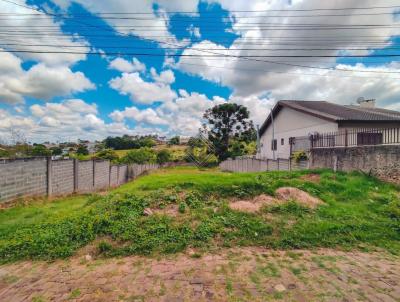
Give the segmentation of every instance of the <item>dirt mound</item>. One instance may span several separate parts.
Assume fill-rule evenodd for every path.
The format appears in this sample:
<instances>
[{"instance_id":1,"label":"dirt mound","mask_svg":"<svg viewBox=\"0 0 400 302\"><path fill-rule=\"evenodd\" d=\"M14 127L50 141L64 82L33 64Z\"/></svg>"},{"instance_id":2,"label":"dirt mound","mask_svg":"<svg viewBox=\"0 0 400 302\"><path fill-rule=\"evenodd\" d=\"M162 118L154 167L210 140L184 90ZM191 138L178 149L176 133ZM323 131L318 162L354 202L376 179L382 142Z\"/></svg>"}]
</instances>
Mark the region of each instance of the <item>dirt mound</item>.
<instances>
[{"instance_id":1,"label":"dirt mound","mask_svg":"<svg viewBox=\"0 0 400 302\"><path fill-rule=\"evenodd\" d=\"M317 198L312 196L308 193L299 189L292 187L284 187L277 189L275 192L277 197L282 200L287 201L294 201L300 204L311 208L315 208L319 205L324 204L322 203L324 202Z\"/></svg>"},{"instance_id":2,"label":"dirt mound","mask_svg":"<svg viewBox=\"0 0 400 302\"><path fill-rule=\"evenodd\" d=\"M175 217L179 215L179 212L178 205L174 204L171 204L162 209L153 209L153 211L155 214L164 215L168 216Z\"/></svg>"},{"instance_id":3,"label":"dirt mound","mask_svg":"<svg viewBox=\"0 0 400 302\"><path fill-rule=\"evenodd\" d=\"M252 213L257 212L264 206L267 205L276 205L282 202L270 196L263 194L261 195L257 196L251 200L242 200L231 202L229 205L230 208L234 210Z\"/></svg>"},{"instance_id":4,"label":"dirt mound","mask_svg":"<svg viewBox=\"0 0 400 302\"><path fill-rule=\"evenodd\" d=\"M307 181L313 182L315 183L319 183L321 179L320 175L318 174L308 174L301 176L300 179Z\"/></svg>"}]
</instances>

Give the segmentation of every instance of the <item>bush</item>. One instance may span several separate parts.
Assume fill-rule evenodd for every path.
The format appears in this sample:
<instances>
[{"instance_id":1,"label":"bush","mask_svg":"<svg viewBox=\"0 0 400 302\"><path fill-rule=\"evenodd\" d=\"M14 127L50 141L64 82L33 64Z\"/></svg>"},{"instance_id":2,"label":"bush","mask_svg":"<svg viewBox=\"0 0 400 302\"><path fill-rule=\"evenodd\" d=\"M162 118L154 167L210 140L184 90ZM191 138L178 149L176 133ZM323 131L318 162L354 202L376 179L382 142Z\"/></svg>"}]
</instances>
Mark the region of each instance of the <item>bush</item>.
<instances>
[{"instance_id":1,"label":"bush","mask_svg":"<svg viewBox=\"0 0 400 302\"><path fill-rule=\"evenodd\" d=\"M95 155L95 159L99 159L106 160L115 161L119 159L118 155L117 154L114 150L110 149L105 149L99 152Z\"/></svg>"},{"instance_id":2,"label":"bush","mask_svg":"<svg viewBox=\"0 0 400 302\"><path fill-rule=\"evenodd\" d=\"M172 155L170 151L166 149L161 149L157 154L157 163L159 164L163 164L171 161L172 159Z\"/></svg>"},{"instance_id":3,"label":"bush","mask_svg":"<svg viewBox=\"0 0 400 302\"><path fill-rule=\"evenodd\" d=\"M129 151L121 160L123 163L130 164L136 163L137 164L153 163L156 162L156 155L155 151L149 148L139 148L141 149L137 149Z\"/></svg>"},{"instance_id":4,"label":"bush","mask_svg":"<svg viewBox=\"0 0 400 302\"><path fill-rule=\"evenodd\" d=\"M88 155L89 153L89 152L86 146L82 145L79 145L76 152L77 155Z\"/></svg>"},{"instance_id":5,"label":"bush","mask_svg":"<svg viewBox=\"0 0 400 302\"><path fill-rule=\"evenodd\" d=\"M302 160L307 160L308 158L308 157L305 151L297 151L292 154L292 159L296 161L294 162L298 162L297 163Z\"/></svg>"}]
</instances>

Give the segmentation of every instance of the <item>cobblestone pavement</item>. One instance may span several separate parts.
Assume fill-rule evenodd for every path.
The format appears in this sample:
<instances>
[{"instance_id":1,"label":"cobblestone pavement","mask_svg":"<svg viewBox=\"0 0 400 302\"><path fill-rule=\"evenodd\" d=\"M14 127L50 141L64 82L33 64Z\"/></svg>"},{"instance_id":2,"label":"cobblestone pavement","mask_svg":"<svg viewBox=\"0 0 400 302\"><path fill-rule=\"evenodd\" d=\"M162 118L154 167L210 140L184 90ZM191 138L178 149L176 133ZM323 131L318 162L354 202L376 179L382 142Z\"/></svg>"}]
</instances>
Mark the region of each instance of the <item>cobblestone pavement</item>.
<instances>
[{"instance_id":1,"label":"cobblestone pavement","mask_svg":"<svg viewBox=\"0 0 400 302\"><path fill-rule=\"evenodd\" d=\"M0 302L25 301L41 302L48 301L172 301L352 301L400 301L400 258L384 253L343 252L332 250L298 251L273 251L260 248L239 248L220 251L200 256L195 253L181 254L156 259L136 256L120 258L87 260L85 256L51 262L22 262L0 266Z\"/></svg>"}]
</instances>

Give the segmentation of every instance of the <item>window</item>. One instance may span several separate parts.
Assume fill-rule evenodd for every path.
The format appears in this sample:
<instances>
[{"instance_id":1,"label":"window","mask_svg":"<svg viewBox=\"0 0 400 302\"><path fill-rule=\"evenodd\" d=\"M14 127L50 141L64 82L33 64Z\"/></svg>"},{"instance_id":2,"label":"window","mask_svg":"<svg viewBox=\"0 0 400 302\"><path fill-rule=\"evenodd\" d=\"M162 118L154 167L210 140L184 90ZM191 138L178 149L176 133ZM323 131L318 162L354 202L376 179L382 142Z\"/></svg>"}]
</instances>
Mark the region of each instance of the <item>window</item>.
<instances>
[{"instance_id":1,"label":"window","mask_svg":"<svg viewBox=\"0 0 400 302\"><path fill-rule=\"evenodd\" d=\"M284 138L281 138L281 145L284 145Z\"/></svg>"},{"instance_id":2,"label":"window","mask_svg":"<svg viewBox=\"0 0 400 302\"><path fill-rule=\"evenodd\" d=\"M277 149L277 139L275 139L271 141L271 150L276 151Z\"/></svg>"}]
</instances>

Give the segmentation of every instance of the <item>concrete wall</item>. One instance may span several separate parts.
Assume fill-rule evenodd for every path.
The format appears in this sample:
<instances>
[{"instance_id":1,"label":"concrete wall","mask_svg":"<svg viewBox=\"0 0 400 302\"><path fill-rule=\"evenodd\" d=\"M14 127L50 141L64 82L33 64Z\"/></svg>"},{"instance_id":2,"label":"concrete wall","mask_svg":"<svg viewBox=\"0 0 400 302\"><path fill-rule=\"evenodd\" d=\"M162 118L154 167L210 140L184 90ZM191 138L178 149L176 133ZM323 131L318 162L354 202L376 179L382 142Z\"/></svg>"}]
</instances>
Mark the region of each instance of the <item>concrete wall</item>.
<instances>
[{"instance_id":1,"label":"concrete wall","mask_svg":"<svg viewBox=\"0 0 400 302\"><path fill-rule=\"evenodd\" d=\"M49 193L52 195L65 195L70 194L74 192L74 160L56 160L51 162L51 189Z\"/></svg>"},{"instance_id":2,"label":"concrete wall","mask_svg":"<svg viewBox=\"0 0 400 302\"><path fill-rule=\"evenodd\" d=\"M248 158L246 159L234 159L236 160L229 159L225 161L220 164L220 169L224 171L235 172L249 172L272 171L286 171L304 169L308 167L307 161L302 161L298 163L294 161L287 159L279 159L275 160L269 159L262 159Z\"/></svg>"},{"instance_id":3,"label":"concrete wall","mask_svg":"<svg viewBox=\"0 0 400 302\"><path fill-rule=\"evenodd\" d=\"M18 198L18 197L27 195L34 196L39 196L47 193L47 160L42 158L38 159L0 160L0 200L9 200Z\"/></svg>"},{"instance_id":4,"label":"concrete wall","mask_svg":"<svg viewBox=\"0 0 400 302\"><path fill-rule=\"evenodd\" d=\"M32 159L0 160L0 202L8 201L21 197L50 195L51 196L59 196L74 193L87 193L118 186L127 182L137 177L147 171L160 168L159 164L127 165L111 166L109 161L98 161L58 160L54 160L43 158L30 158Z\"/></svg>"},{"instance_id":5,"label":"concrete wall","mask_svg":"<svg viewBox=\"0 0 400 302\"><path fill-rule=\"evenodd\" d=\"M110 174L109 176L110 170L110 162L108 161L94 161L94 189L97 190L108 188L110 184Z\"/></svg>"},{"instance_id":6,"label":"concrete wall","mask_svg":"<svg viewBox=\"0 0 400 302\"><path fill-rule=\"evenodd\" d=\"M110 181L110 187L117 187L118 185L118 174L119 166L111 166L110 169L110 173L109 177Z\"/></svg>"},{"instance_id":7,"label":"concrete wall","mask_svg":"<svg viewBox=\"0 0 400 302\"><path fill-rule=\"evenodd\" d=\"M338 126L336 123L321 119L290 108L284 107L274 118L275 139L277 139L277 149L275 152L275 158L290 158L290 152L289 137L297 137L308 136L308 134L316 131L320 133L338 131ZM273 151L271 150L272 134L272 127L271 124L260 138L261 147L261 151L258 156L262 158L273 158ZM280 142L283 138L283 144Z\"/></svg>"},{"instance_id":8,"label":"concrete wall","mask_svg":"<svg viewBox=\"0 0 400 302\"><path fill-rule=\"evenodd\" d=\"M347 171L357 170L372 174L384 180L400 183L400 145L381 145L379 146L369 146L340 148L319 148L311 150L310 167L313 168L330 168L334 170Z\"/></svg>"},{"instance_id":9,"label":"concrete wall","mask_svg":"<svg viewBox=\"0 0 400 302\"><path fill-rule=\"evenodd\" d=\"M78 162L77 183L77 192L81 193L85 193L94 191L94 171L93 167L94 167L93 161L89 160L91 161L80 161Z\"/></svg>"}]
</instances>

